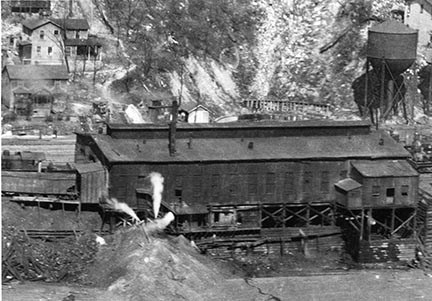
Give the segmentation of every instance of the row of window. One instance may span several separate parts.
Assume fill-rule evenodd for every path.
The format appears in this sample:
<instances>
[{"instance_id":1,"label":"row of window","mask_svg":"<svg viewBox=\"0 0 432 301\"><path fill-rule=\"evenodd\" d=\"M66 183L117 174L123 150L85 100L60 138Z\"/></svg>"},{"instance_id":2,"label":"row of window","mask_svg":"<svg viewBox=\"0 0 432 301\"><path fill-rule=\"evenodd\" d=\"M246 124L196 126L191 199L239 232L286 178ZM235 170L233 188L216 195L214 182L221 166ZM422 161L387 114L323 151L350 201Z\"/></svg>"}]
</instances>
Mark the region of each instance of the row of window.
<instances>
[{"instance_id":1,"label":"row of window","mask_svg":"<svg viewBox=\"0 0 432 301\"><path fill-rule=\"evenodd\" d=\"M52 55L53 51L53 47L47 47L47 55L50 56ZM36 49L36 53L40 55L42 52L42 48L41 46L37 46Z\"/></svg>"},{"instance_id":2,"label":"row of window","mask_svg":"<svg viewBox=\"0 0 432 301\"><path fill-rule=\"evenodd\" d=\"M42 40L46 39L45 38L45 32L44 30L40 30L39 33L39 38ZM81 38L80 31L76 31L74 32L75 36L76 39L80 39ZM59 36L60 32L59 30L54 30L53 32L55 37Z\"/></svg>"},{"instance_id":3,"label":"row of window","mask_svg":"<svg viewBox=\"0 0 432 301\"><path fill-rule=\"evenodd\" d=\"M377 185L373 185L375 186L372 186L372 197L377 198L379 198L381 194L381 186ZM400 190L401 196L408 196L409 192L409 185L402 185ZM395 188L386 188L386 197L389 198L395 197Z\"/></svg>"},{"instance_id":4,"label":"row of window","mask_svg":"<svg viewBox=\"0 0 432 301\"><path fill-rule=\"evenodd\" d=\"M294 172L276 173L270 173L272 172L264 174L264 193L269 195L276 193L276 184L278 180L283 186L283 193L286 195L293 195L296 191L297 179L298 175ZM306 171L303 175L302 184L302 191L307 194L316 191L326 194L330 192L330 171L322 171L318 173L310 171ZM228 193L234 196L240 194L239 187L241 177L245 180L247 188L248 195L254 195L258 194L259 176L257 173L242 174L231 174L226 177ZM221 194L222 182L222 176L219 174L212 174L209 179L211 184L209 185L210 193L214 196ZM203 182L202 175L193 175L190 181L192 188L192 194L197 196L202 195L202 184ZM180 197L184 184L185 176L182 175L178 175L175 180L175 195ZM317 179L319 187L314 186Z\"/></svg>"}]
</instances>

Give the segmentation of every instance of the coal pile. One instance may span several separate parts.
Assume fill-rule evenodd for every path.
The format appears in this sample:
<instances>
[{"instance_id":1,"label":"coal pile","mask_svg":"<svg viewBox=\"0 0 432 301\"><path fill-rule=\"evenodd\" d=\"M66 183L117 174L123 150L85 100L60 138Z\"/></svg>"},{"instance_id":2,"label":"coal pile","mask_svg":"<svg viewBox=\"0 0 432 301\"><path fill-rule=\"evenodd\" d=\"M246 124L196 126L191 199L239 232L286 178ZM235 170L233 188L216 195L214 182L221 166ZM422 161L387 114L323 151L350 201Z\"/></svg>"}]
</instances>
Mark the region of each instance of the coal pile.
<instances>
[{"instance_id":1,"label":"coal pile","mask_svg":"<svg viewBox=\"0 0 432 301\"><path fill-rule=\"evenodd\" d=\"M96 286L103 287L116 294L123 296L127 301L134 297L138 300L202 300L202 292L223 281L225 277L218 272L218 268L207 258L192 247L189 241L182 236L176 237L168 236L162 233L145 235L141 228L130 228L125 231L119 232L107 239L107 245L101 246L96 262L91 271L92 280Z\"/></svg>"}]
</instances>

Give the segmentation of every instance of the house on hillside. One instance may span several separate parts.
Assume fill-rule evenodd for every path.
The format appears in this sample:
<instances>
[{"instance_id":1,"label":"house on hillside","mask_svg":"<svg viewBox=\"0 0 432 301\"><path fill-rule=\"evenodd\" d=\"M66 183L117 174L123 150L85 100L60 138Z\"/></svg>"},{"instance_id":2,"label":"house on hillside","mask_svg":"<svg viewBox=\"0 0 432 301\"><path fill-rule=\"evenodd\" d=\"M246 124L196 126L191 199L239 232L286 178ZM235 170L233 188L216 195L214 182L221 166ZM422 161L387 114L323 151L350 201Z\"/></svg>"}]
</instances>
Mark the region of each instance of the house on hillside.
<instances>
[{"instance_id":1,"label":"house on hillside","mask_svg":"<svg viewBox=\"0 0 432 301\"><path fill-rule=\"evenodd\" d=\"M182 104L179 110L179 113L180 119L186 122L191 123L209 123L213 119L213 115L211 111L206 107L203 105L192 102L190 103L186 103Z\"/></svg>"},{"instance_id":2,"label":"house on hillside","mask_svg":"<svg viewBox=\"0 0 432 301\"><path fill-rule=\"evenodd\" d=\"M14 13L49 13L51 9L51 1L49 0L11 0L10 2L11 12Z\"/></svg>"},{"instance_id":3,"label":"house on hillside","mask_svg":"<svg viewBox=\"0 0 432 301\"><path fill-rule=\"evenodd\" d=\"M89 31L90 27L86 19L52 19L55 23L60 25L65 31L64 36L66 37L64 41L65 53L68 58L70 62L81 62L88 61L92 62L96 61L100 61L101 57L100 47L102 46L96 37L89 35Z\"/></svg>"},{"instance_id":4,"label":"house on hillside","mask_svg":"<svg viewBox=\"0 0 432 301\"><path fill-rule=\"evenodd\" d=\"M432 61L432 0L407 0L406 3L404 23L414 29L418 29L418 46L420 52L425 56L428 61Z\"/></svg>"},{"instance_id":5,"label":"house on hillside","mask_svg":"<svg viewBox=\"0 0 432 301\"><path fill-rule=\"evenodd\" d=\"M63 42L61 27L50 19L38 18L36 19L30 19L22 21L23 33L25 34L23 39L19 45L19 56L24 64L41 65L61 65L64 63Z\"/></svg>"},{"instance_id":6,"label":"house on hillside","mask_svg":"<svg viewBox=\"0 0 432 301\"><path fill-rule=\"evenodd\" d=\"M100 61L100 50L101 46L96 37L89 36L88 32L90 28L86 19L52 19L38 18L22 21L23 31L26 37L19 43L19 56L24 64L63 65L67 57L70 70L84 69L83 62L88 61L93 62Z\"/></svg>"},{"instance_id":7,"label":"house on hillside","mask_svg":"<svg viewBox=\"0 0 432 301\"><path fill-rule=\"evenodd\" d=\"M1 98L2 104L10 110L20 115L27 115L29 107L37 111L44 111L49 115L52 104L55 100L55 97L61 94L62 88L67 83L69 76L65 66L41 65L6 65L2 71L2 93Z\"/></svg>"}]
</instances>

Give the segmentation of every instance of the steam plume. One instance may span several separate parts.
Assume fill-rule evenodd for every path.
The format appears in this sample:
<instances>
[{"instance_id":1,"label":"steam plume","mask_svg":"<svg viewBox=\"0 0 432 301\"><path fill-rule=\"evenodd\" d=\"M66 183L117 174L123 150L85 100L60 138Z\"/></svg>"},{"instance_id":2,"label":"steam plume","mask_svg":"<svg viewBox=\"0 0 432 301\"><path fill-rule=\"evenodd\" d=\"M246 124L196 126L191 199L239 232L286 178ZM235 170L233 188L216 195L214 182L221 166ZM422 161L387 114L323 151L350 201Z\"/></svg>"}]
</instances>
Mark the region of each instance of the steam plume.
<instances>
[{"instance_id":1,"label":"steam plume","mask_svg":"<svg viewBox=\"0 0 432 301\"><path fill-rule=\"evenodd\" d=\"M150 180L152 185L153 191L153 196L152 194L153 200L153 208L154 218L156 219L158 216L161 202L162 198L163 186L164 179L160 173L156 172L151 172L149 176L150 176Z\"/></svg>"},{"instance_id":2,"label":"steam plume","mask_svg":"<svg viewBox=\"0 0 432 301\"><path fill-rule=\"evenodd\" d=\"M131 216L134 221L140 222L140 220L133 210L133 209L130 208L126 203L120 202L115 198L105 198L105 201L108 206L113 210L123 212Z\"/></svg>"},{"instance_id":3,"label":"steam plume","mask_svg":"<svg viewBox=\"0 0 432 301\"><path fill-rule=\"evenodd\" d=\"M155 219L153 223L149 223L145 226L146 230L151 231L164 230L174 219L175 218L173 213L171 212L167 212L162 218L156 219Z\"/></svg>"}]
</instances>

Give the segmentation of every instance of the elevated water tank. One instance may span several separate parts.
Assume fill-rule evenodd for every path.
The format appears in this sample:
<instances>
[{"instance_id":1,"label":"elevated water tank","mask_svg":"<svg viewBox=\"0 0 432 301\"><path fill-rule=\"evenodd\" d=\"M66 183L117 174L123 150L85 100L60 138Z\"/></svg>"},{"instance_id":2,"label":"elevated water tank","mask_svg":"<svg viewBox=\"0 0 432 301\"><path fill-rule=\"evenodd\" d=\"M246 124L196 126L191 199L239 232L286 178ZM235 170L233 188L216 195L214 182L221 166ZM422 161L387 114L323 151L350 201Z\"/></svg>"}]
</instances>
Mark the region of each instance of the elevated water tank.
<instances>
[{"instance_id":1,"label":"elevated water tank","mask_svg":"<svg viewBox=\"0 0 432 301\"><path fill-rule=\"evenodd\" d=\"M382 65L382 60L384 60L393 75L397 75L409 68L416 58L417 52L418 31L411 28L395 20L389 20L374 26L369 29L368 33L367 56L375 69L380 69Z\"/></svg>"}]
</instances>

